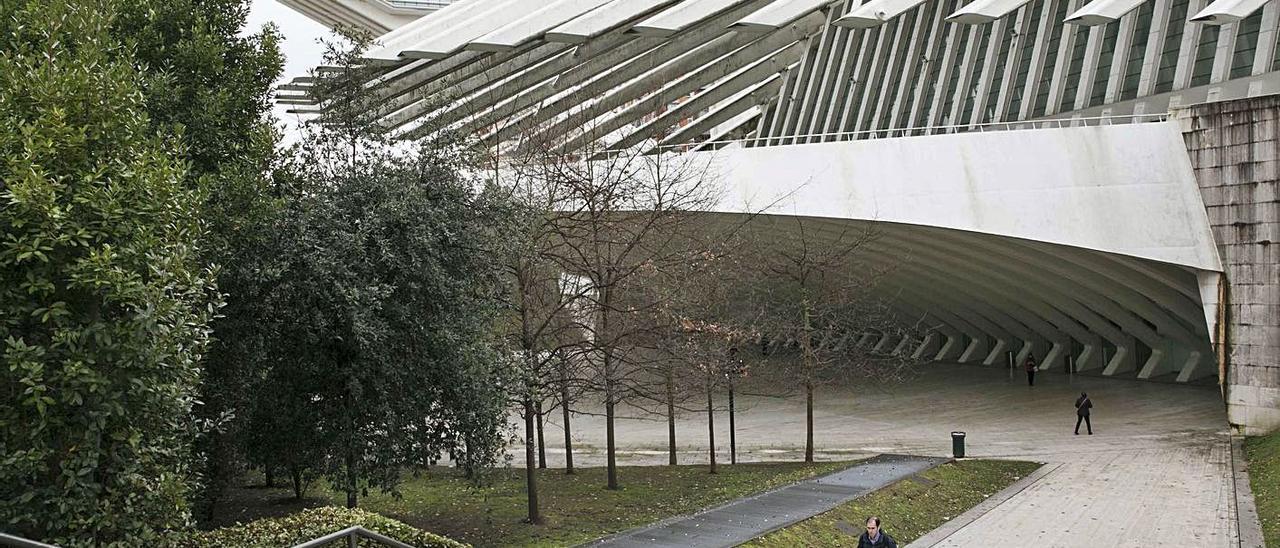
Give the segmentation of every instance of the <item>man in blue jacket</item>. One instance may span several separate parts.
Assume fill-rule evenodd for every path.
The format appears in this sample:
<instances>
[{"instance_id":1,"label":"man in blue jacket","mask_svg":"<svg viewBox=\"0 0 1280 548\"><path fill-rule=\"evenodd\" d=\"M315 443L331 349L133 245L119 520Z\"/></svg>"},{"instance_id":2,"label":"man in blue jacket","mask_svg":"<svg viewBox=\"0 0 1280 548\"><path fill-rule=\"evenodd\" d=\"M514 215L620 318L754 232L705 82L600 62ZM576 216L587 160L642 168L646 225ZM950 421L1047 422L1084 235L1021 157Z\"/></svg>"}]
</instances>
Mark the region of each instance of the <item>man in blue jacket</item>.
<instances>
[{"instance_id":1,"label":"man in blue jacket","mask_svg":"<svg viewBox=\"0 0 1280 548\"><path fill-rule=\"evenodd\" d=\"M862 533L859 539L858 548L897 548L897 545L893 538L880 529L880 518L873 516L868 518L866 525L866 532Z\"/></svg>"}]
</instances>

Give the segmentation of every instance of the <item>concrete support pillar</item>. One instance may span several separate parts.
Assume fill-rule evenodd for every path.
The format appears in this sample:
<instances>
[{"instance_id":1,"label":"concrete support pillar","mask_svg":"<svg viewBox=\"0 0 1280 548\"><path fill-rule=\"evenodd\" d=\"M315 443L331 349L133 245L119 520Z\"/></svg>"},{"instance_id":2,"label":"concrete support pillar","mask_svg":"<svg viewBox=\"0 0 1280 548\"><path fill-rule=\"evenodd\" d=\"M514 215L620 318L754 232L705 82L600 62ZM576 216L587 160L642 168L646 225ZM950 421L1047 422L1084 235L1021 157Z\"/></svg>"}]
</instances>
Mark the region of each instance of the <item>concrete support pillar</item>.
<instances>
[{"instance_id":1,"label":"concrete support pillar","mask_svg":"<svg viewBox=\"0 0 1280 548\"><path fill-rule=\"evenodd\" d=\"M1004 338L999 338L994 346L986 356L982 363L985 365L992 365L998 363L1003 356L1005 350L1009 347L1009 343Z\"/></svg>"},{"instance_id":2,"label":"concrete support pillar","mask_svg":"<svg viewBox=\"0 0 1280 548\"><path fill-rule=\"evenodd\" d=\"M985 344L981 339L976 338L972 338L969 344L960 355L957 360L960 363L971 363L980 359L984 356Z\"/></svg>"},{"instance_id":3,"label":"concrete support pillar","mask_svg":"<svg viewBox=\"0 0 1280 548\"><path fill-rule=\"evenodd\" d=\"M898 343L891 352L892 355L897 356L903 356L905 353L908 345L910 341L910 337L903 336Z\"/></svg>"},{"instance_id":4,"label":"concrete support pillar","mask_svg":"<svg viewBox=\"0 0 1280 548\"><path fill-rule=\"evenodd\" d=\"M911 356L912 359L921 359L930 348L938 346L933 342L939 338L939 332L935 331L930 331L912 353Z\"/></svg>"},{"instance_id":5,"label":"concrete support pillar","mask_svg":"<svg viewBox=\"0 0 1280 548\"><path fill-rule=\"evenodd\" d=\"M887 353L890 345L894 338L891 334L884 334L872 349L872 352L882 354Z\"/></svg>"},{"instance_id":6,"label":"concrete support pillar","mask_svg":"<svg viewBox=\"0 0 1280 548\"><path fill-rule=\"evenodd\" d=\"M1115 354L1110 359L1104 369L1103 374L1107 376L1133 371L1137 368L1135 353L1136 341L1132 336L1127 336L1122 345L1120 341L1115 341L1117 346Z\"/></svg>"},{"instance_id":7,"label":"concrete support pillar","mask_svg":"<svg viewBox=\"0 0 1280 548\"><path fill-rule=\"evenodd\" d=\"M1143 365L1138 374L1138 378L1147 379L1176 371L1176 367L1183 365L1186 359L1186 351L1181 349L1171 341L1164 341L1160 348L1153 348L1151 355Z\"/></svg>"},{"instance_id":8,"label":"concrete support pillar","mask_svg":"<svg viewBox=\"0 0 1280 548\"><path fill-rule=\"evenodd\" d=\"M1187 353L1187 359L1183 363L1183 368L1178 373L1178 383L1184 383L1209 375L1218 374L1208 364L1210 357L1204 352L1194 350Z\"/></svg>"},{"instance_id":9,"label":"concrete support pillar","mask_svg":"<svg viewBox=\"0 0 1280 548\"><path fill-rule=\"evenodd\" d=\"M934 356L934 361L960 361L959 359L964 350L962 347L963 338L954 334L947 334L945 343L941 345L938 351Z\"/></svg>"},{"instance_id":10,"label":"concrete support pillar","mask_svg":"<svg viewBox=\"0 0 1280 548\"><path fill-rule=\"evenodd\" d=\"M869 344L873 340L876 335L875 333L864 333L859 339L854 348L862 348Z\"/></svg>"},{"instance_id":11,"label":"concrete support pillar","mask_svg":"<svg viewBox=\"0 0 1280 548\"><path fill-rule=\"evenodd\" d=\"M1056 341L1051 343L1050 348L1039 365L1039 370L1048 370L1055 366L1063 357L1066 353L1066 344Z\"/></svg>"},{"instance_id":12,"label":"concrete support pillar","mask_svg":"<svg viewBox=\"0 0 1280 548\"><path fill-rule=\"evenodd\" d=\"M1097 369L1102 366L1102 353L1099 349L1103 347L1101 342L1094 342L1090 343L1084 343L1084 347L1080 351L1080 355L1075 357L1075 371L1086 371L1090 369Z\"/></svg>"}]
</instances>

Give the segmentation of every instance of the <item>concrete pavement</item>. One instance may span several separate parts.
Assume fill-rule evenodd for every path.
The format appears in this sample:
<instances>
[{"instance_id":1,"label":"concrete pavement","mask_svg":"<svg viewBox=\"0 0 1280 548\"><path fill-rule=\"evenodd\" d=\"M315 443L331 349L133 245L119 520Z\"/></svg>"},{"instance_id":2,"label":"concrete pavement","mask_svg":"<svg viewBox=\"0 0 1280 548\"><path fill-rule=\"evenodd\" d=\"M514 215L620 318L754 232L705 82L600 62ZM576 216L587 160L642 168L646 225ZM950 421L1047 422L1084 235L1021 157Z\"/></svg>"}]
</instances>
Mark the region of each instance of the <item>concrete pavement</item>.
<instances>
[{"instance_id":1,"label":"concrete pavement","mask_svg":"<svg viewBox=\"0 0 1280 548\"><path fill-rule=\"evenodd\" d=\"M880 455L860 462L844 470L739 500L690 516L669 520L609 537L584 546L607 548L725 548L735 546L774 530L779 529L832 509L847 501L943 463L947 459L896 455Z\"/></svg>"},{"instance_id":2,"label":"concrete pavement","mask_svg":"<svg viewBox=\"0 0 1280 548\"><path fill-rule=\"evenodd\" d=\"M934 363L917 379L892 387L823 388L816 396L815 426L819 459L843 459L870 453L896 453L942 457L951 455L949 431L966 430L969 457L1021 459L1060 464L1039 480L941 541L937 546L1089 546L1101 541L1114 546L1237 546L1236 511L1224 406L1215 386L1190 386L1041 372L1033 389L1020 374L1011 378L1001 369ZM804 439L804 398L741 397L737 422L740 461L795 460L802 455ZM665 464L666 423L651 418L619 420L620 462L628 464ZM603 418L583 414L574 421L576 463L587 467L603 461ZM699 415L691 415L678 423L682 463L705 463L706 424ZM1083 389L1094 403L1094 435L1071 435L1075 420L1073 402ZM716 423L722 462L727 461L727 422L721 413ZM549 465L559 466L564 453L549 442ZM554 442L563 437L556 424L548 424L547 441Z\"/></svg>"}]
</instances>

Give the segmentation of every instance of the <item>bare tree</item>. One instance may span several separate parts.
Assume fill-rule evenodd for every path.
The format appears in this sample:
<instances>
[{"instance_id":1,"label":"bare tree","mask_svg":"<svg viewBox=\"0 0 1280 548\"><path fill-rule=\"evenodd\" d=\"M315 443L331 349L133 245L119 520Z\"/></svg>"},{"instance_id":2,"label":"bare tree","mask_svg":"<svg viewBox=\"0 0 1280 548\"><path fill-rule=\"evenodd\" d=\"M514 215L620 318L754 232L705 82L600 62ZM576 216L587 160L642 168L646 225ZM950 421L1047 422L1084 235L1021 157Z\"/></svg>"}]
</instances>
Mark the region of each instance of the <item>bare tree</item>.
<instances>
[{"instance_id":1,"label":"bare tree","mask_svg":"<svg viewBox=\"0 0 1280 548\"><path fill-rule=\"evenodd\" d=\"M657 303L653 293L640 290L645 272L660 272L684 263L694 250L690 249L688 233L696 228L698 216L718 200L718 188L705 163L687 156L643 155L640 148L617 151L598 150L593 143L570 154L560 148L563 139L553 142L525 141L519 149L530 151L525 163L535 166L545 185L563 190L566 202L554 220L555 244L548 252L563 271L585 278L590 290L585 292L593 313L589 321L581 321L583 362L590 372L579 380L603 398L606 420L608 489L618 489L615 421L618 404L652 390L645 377L656 354L651 347L654 325L648 319Z\"/></svg>"},{"instance_id":2,"label":"bare tree","mask_svg":"<svg viewBox=\"0 0 1280 548\"><path fill-rule=\"evenodd\" d=\"M798 217L761 218L750 225L755 281L750 284L753 294L749 301L757 310L749 316L770 347L770 355L785 361L805 394L806 416L805 462L814 462L814 388L822 383L856 376L884 381L902 379L916 362L909 353L862 347L858 342L867 333L901 342L896 348L914 347L922 337L923 326L895 313L891 299L879 291L881 281L900 264L894 261L871 260L870 246L880 237L873 224L809 219Z\"/></svg>"}]
</instances>

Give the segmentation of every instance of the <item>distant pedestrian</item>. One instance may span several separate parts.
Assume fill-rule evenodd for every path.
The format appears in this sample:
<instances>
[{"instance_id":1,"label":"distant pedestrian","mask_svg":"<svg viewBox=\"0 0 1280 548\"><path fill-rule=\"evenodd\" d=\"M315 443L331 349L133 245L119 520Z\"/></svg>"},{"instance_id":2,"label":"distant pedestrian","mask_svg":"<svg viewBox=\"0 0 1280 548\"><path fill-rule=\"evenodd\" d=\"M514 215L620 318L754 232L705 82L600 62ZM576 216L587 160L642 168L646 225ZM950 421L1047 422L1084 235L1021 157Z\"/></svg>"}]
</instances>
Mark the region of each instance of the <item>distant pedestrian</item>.
<instances>
[{"instance_id":1,"label":"distant pedestrian","mask_svg":"<svg viewBox=\"0 0 1280 548\"><path fill-rule=\"evenodd\" d=\"M866 527L866 532L862 533L859 539L858 548L897 548L896 540L880 529L880 519L875 516L867 518Z\"/></svg>"},{"instance_id":2,"label":"distant pedestrian","mask_svg":"<svg viewBox=\"0 0 1280 548\"><path fill-rule=\"evenodd\" d=\"M1086 424L1088 435L1092 435L1092 431L1090 419L1090 412L1092 405L1091 400L1085 392L1082 392L1075 404L1077 411L1077 421L1074 432L1076 436L1079 434L1078 430L1082 421Z\"/></svg>"},{"instance_id":3,"label":"distant pedestrian","mask_svg":"<svg viewBox=\"0 0 1280 548\"><path fill-rule=\"evenodd\" d=\"M1025 369L1029 386L1034 386L1034 380L1036 368L1035 358L1031 355L1029 355L1024 363L1024 369Z\"/></svg>"}]
</instances>

